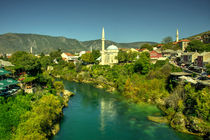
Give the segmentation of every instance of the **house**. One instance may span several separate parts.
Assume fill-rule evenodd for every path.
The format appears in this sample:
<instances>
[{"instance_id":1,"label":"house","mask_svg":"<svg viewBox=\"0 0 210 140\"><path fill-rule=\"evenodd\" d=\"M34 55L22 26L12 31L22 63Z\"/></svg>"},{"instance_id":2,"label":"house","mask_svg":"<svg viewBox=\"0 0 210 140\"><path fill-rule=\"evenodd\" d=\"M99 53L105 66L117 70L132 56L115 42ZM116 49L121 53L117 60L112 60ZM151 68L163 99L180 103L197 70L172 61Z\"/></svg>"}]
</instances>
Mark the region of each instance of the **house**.
<instances>
[{"instance_id":1,"label":"house","mask_svg":"<svg viewBox=\"0 0 210 140\"><path fill-rule=\"evenodd\" d=\"M154 51L154 50L150 52L150 58L153 59L157 59L163 56L161 55L163 54L156 52L158 51Z\"/></svg>"},{"instance_id":2,"label":"house","mask_svg":"<svg viewBox=\"0 0 210 140\"><path fill-rule=\"evenodd\" d=\"M161 52L159 52L154 50L150 52L150 55L151 63L155 64L157 60L166 60L166 57L163 57Z\"/></svg>"},{"instance_id":3,"label":"house","mask_svg":"<svg viewBox=\"0 0 210 140\"><path fill-rule=\"evenodd\" d=\"M80 56L76 56L70 53L62 53L61 56L63 60L69 62L69 61L73 61L78 60L78 57Z\"/></svg>"},{"instance_id":4,"label":"house","mask_svg":"<svg viewBox=\"0 0 210 140\"><path fill-rule=\"evenodd\" d=\"M137 50L141 53L142 52L149 52L149 50L145 48L144 48Z\"/></svg>"},{"instance_id":5,"label":"house","mask_svg":"<svg viewBox=\"0 0 210 140\"><path fill-rule=\"evenodd\" d=\"M185 64L189 65L193 63L194 63L195 59L197 59L197 58L199 54L200 53L194 52L186 52L188 53L183 53L181 56L181 61Z\"/></svg>"},{"instance_id":6,"label":"house","mask_svg":"<svg viewBox=\"0 0 210 140\"><path fill-rule=\"evenodd\" d=\"M181 40L178 42L178 43L182 50L182 51L186 51L185 50L187 47L190 41L191 40L185 39Z\"/></svg>"},{"instance_id":7,"label":"house","mask_svg":"<svg viewBox=\"0 0 210 140\"><path fill-rule=\"evenodd\" d=\"M128 52L139 52L137 51L139 50L132 48L127 51Z\"/></svg>"},{"instance_id":8,"label":"house","mask_svg":"<svg viewBox=\"0 0 210 140\"><path fill-rule=\"evenodd\" d=\"M210 52L204 52L199 55L198 56L196 60L196 65L200 67L202 67L207 64L210 63Z\"/></svg>"},{"instance_id":9,"label":"house","mask_svg":"<svg viewBox=\"0 0 210 140\"><path fill-rule=\"evenodd\" d=\"M165 49L167 50L163 50L162 53L164 57L168 57L168 58L172 56L175 56L176 52L176 51L169 49Z\"/></svg>"}]
</instances>

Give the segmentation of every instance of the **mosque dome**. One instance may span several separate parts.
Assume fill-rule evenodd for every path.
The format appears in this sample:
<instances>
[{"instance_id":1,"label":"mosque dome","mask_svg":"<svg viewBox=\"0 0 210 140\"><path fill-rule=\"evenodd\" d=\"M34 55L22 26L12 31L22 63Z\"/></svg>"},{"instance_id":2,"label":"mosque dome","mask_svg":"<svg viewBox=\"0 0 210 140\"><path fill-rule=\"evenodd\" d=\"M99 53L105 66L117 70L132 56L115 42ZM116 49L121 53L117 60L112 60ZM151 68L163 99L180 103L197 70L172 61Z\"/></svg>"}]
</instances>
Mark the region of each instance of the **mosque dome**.
<instances>
[{"instance_id":1,"label":"mosque dome","mask_svg":"<svg viewBox=\"0 0 210 140\"><path fill-rule=\"evenodd\" d=\"M108 50L118 50L118 47L114 45L110 45L107 49Z\"/></svg>"}]
</instances>

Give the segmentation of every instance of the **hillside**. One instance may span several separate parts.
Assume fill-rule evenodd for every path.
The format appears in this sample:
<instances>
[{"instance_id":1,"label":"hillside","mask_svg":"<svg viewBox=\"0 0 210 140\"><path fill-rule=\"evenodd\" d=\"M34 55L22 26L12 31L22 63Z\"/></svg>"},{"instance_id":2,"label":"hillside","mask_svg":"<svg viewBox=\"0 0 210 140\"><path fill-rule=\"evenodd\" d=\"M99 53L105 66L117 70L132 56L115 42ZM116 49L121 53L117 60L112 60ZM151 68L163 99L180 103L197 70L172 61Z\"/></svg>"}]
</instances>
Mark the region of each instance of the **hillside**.
<instances>
[{"instance_id":1,"label":"hillside","mask_svg":"<svg viewBox=\"0 0 210 140\"><path fill-rule=\"evenodd\" d=\"M204 32L191 36L185 39L187 39L192 40L197 38L198 37L202 36L204 34L210 34L210 30L205 32Z\"/></svg>"},{"instance_id":2,"label":"hillside","mask_svg":"<svg viewBox=\"0 0 210 140\"><path fill-rule=\"evenodd\" d=\"M97 40L85 41L82 42L75 39L71 39L63 37L54 37L46 35L28 34L7 33L7 34L0 35L0 54L3 53L12 53L16 51L25 51L29 52L31 45L33 48L33 52L37 54L40 54L41 52L48 53L55 50L60 49L64 52L78 52L82 50L90 50L91 47L97 50L101 49L101 40ZM117 43L112 41L106 40L105 45L106 43L106 47L112 44L116 45L120 48L139 48L141 45L146 43L155 44L155 42L144 42L124 43Z\"/></svg>"}]
</instances>

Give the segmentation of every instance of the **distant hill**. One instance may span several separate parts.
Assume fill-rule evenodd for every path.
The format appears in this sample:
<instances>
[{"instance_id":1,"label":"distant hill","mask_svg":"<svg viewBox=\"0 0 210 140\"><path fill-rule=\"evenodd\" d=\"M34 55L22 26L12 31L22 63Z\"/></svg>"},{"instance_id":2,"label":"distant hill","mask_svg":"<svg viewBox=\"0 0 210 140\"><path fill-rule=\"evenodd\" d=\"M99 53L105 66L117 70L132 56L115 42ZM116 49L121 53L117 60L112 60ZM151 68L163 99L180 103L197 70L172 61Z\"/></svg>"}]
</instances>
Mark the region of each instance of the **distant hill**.
<instances>
[{"instance_id":1,"label":"distant hill","mask_svg":"<svg viewBox=\"0 0 210 140\"><path fill-rule=\"evenodd\" d=\"M90 50L91 46L93 49L100 50L101 48L101 40L81 41L79 41L75 39L71 39L63 37L54 37L46 35L30 34L7 33L7 34L0 35L0 54L3 53L12 53L16 51L24 51L29 52L31 45L33 49L33 53L40 54L41 52L48 53L55 50L60 49L64 52L73 52L71 53L78 52L84 50ZM124 43L119 43L107 40L105 41L106 47L113 44L117 46L119 48L138 48L142 45L146 43L153 44L155 44L155 42L144 42Z\"/></svg>"}]
</instances>

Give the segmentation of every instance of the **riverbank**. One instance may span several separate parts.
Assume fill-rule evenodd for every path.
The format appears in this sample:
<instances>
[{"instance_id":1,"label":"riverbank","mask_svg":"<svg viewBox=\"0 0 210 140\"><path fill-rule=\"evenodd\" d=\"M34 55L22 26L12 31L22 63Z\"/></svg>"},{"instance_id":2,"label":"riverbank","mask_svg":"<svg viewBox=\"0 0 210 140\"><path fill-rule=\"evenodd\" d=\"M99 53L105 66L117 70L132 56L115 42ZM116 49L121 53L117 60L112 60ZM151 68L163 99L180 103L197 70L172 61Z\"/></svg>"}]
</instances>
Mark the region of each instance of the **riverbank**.
<instances>
[{"instance_id":1,"label":"riverbank","mask_svg":"<svg viewBox=\"0 0 210 140\"><path fill-rule=\"evenodd\" d=\"M74 92L76 96L70 99L69 105L70 107L64 109L64 116L60 124L61 128L58 134L51 139L54 140L59 140L63 139L80 140L88 139L90 138L96 140L111 140L115 139L126 140L134 140L140 138L144 140L166 140L170 139L177 140L193 140L197 138L196 136L186 134L178 132L173 129L166 124L162 124L154 123L148 120L146 116L153 115L161 115L161 111L154 105L147 104L145 103L139 104L128 102L124 97L114 94L110 94L104 90L96 88L89 84L74 82L63 80L63 82L67 89Z\"/></svg>"},{"instance_id":2,"label":"riverbank","mask_svg":"<svg viewBox=\"0 0 210 140\"><path fill-rule=\"evenodd\" d=\"M63 100L62 113L63 115L63 109L67 107L68 107L68 103L70 99L70 97L76 95L74 93L68 90L63 90L62 98ZM52 136L56 135L60 130L60 121L62 118L62 117L56 122L55 122L51 129Z\"/></svg>"},{"instance_id":3,"label":"riverbank","mask_svg":"<svg viewBox=\"0 0 210 140\"><path fill-rule=\"evenodd\" d=\"M198 122L196 117L192 118L185 117L182 113L170 113L168 109L165 107L167 103L166 102L164 99L158 98L154 100L155 101L148 99L145 103L154 104L160 108L164 113L165 115L164 117L148 116L148 119L155 122L160 123L166 123L170 125L173 128L181 132L189 134L196 135L204 137L208 137L208 127L203 127L205 123L200 118ZM82 79L81 77L77 76L76 78L72 79L71 80L75 82L78 82L90 84L97 88L100 88L104 89L109 92L113 92L111 93L117 92L117 90L114 86L114 83L110 82L109 82L102 77L98 78L88 78ZM139 103L141 102L145 102L144 100L143 100L128 98L131 102ZM63 78L65 77L60 76Z\"/></svg>"}]
</instances>

